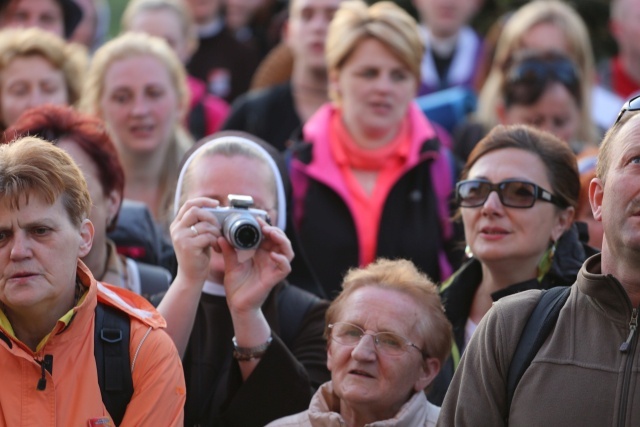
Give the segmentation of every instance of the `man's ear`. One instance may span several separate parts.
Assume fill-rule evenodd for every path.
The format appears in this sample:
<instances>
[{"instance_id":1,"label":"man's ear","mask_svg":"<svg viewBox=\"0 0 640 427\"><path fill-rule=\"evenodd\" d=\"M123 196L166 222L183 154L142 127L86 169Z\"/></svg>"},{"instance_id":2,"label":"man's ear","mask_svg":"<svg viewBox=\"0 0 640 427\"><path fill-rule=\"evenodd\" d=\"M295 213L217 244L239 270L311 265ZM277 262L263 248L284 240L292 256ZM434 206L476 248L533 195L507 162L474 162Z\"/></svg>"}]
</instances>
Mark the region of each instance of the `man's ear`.
<instances>
[{"instance_id":1,"label":"man's ear","mask_svg":"<svg viewBox=\"0 0 640 427\"><path fill-rule=\"evenodd\" d=\"M591 180L589 184L589 200L591 207L594 219L599 222L602 222L602 204L604 193L604 184L601 179L596 177Z\"/></svg>"},{"instance_id":2,"label":"man's ear","mask_svg":"<svg viewBox=\"0 0 640 427\"><path fill-rule=\"evenodd\" d=\"M95 231L94 227L92 223L88 218L82 221L80 228L80 236L79 257L82 258L86 256L90 252L92 245Z\"/></svg>"}]
</instances>

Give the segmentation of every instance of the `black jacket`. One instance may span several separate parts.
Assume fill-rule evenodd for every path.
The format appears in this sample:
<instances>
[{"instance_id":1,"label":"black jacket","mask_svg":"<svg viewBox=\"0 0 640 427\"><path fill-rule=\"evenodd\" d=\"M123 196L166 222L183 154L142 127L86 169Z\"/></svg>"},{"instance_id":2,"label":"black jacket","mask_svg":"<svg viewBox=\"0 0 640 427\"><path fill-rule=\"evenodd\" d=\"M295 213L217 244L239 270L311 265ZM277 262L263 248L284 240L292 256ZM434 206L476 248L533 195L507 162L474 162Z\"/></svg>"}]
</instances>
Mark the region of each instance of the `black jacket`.
<instances>
[{"instance_id":1,"label":"black jacket","mask_svg":"<svg viewBox=\"0 0 640 427\"><path fill-rule=\"evenodd\" d=\"M323 336L324 330L324 315L329 303L292 285L280 283L273 290L262 307L265 316L272 330L273 341L249 378L243 382L238 363L232 356L232 344L233 328L225 297L202 293L197 312L195 322L183 361L187 391L187 401L185 407L185 426L220 426L261 427L275 419L307 409L312 395L316 388L331 378L326 366L326 341Z\"/></svg>"},{"instance_id":2,"label":"black jacket","mask_svg":"<svg viewBox=\"0 0 640 427\"><path fill-rule=\"evenodd\" d=\"M257 91L252 91L238 98L232 105L232 109L221 129L226 130L236 130L248 132L266 141L280 151L284 151L289 140L294 132L302 125L295 108L292 92L292 88L290 82Z\"/></svg>"}]
</instances>

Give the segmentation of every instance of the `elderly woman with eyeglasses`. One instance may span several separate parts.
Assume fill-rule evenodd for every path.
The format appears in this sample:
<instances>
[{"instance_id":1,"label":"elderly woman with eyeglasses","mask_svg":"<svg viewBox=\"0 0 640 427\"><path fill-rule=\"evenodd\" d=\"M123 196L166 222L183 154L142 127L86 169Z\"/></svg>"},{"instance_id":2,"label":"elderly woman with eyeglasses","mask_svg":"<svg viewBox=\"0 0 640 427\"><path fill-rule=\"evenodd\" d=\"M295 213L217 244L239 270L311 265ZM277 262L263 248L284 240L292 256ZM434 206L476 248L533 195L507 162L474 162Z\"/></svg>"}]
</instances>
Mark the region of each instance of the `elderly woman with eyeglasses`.
<instances>
[{"instance_id":1,"label":"elderly woman with eyeglasses","mask_svg":"<svg viewBox=\"0 0 640 427\"><path fill-rule=\"evenodd\" d=\"M331 381L323 384L313 397L308 410L273 422L268 427L317 426L328 427L337 426L435 426L440 409L427 401L424 390L438 373L451 348L451 327L445 315L435 285L408 260L393 260L380 259L364 268L351 269L344 278L342 291L326 312L327 365L331 373Z\"/></svg>"},{"instance_id":2,"label":"elderly woman with eyeglasses","mask_svg":"<svg viewBox=\"0 0 640 427\"><path fill-rule=\"evenodd\" d=\"M455 342L451 357L436 381L430 397L435 403L441 403L460 356L479 322L495 301L505 296L528 289L544 289L556 286L572 284L584 260L596 251L582 243L577 228L572 224L581 186L575 156L567 144L549 133L524 125L498 125L474 148L462 172L462 180L456 185L456 199L464 228L469 260L441 286L441 294L447 315L453 326Z\"/></svg>"}]
</instances>

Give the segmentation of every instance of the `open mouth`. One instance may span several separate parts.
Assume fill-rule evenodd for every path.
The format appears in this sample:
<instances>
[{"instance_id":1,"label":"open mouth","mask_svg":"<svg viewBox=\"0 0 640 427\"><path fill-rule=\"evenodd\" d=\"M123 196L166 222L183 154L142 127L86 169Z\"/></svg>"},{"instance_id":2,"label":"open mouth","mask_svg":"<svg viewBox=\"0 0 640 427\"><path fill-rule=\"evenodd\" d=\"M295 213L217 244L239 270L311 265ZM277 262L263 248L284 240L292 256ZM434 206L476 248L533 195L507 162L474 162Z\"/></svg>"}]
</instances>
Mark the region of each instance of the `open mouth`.
<instances>
[{"instance_id":1,"label":"open mouth","mask_svg":"<svg viewBox=\"0 0 640 427\"><path fill-rule=\"evenodd\" d=\"M374 378L373 376L368 373L364 371L358 370L352 370L348 372L350 373L350 374L368 378Z\"/></svg>"},{"instance_id":2,"label":"open mouth","mask_svg":"<svg viewBox=\"0 0 640 427\"><path fill-rule=\"evenodd\" d=\"M155 127L152 125L137 125L129 127L132 134L140 135L144 135L152 133Z\"/></svg>"}]
</instances>

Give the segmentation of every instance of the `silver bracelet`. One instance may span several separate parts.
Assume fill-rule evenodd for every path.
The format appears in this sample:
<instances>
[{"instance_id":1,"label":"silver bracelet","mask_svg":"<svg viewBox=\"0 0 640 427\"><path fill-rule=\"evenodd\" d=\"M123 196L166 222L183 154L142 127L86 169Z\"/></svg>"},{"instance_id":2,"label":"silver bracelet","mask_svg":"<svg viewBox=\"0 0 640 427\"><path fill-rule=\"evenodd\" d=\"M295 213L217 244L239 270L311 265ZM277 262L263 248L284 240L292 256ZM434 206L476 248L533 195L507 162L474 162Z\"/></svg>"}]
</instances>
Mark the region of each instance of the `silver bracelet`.
<instances>
[{"instance_id":1,"label":"silver bracelet","mask_svg":"<svg viewBox=\"0 0 640 427\"><path fill-rule=\"evenodd\" d=\"M241 361L248 361L254 359L260 359L266 352L272 341L272 336L270 336L266 342L257 346L247 348L245 347L239 347L237 343L235 335L232 339L232 342L234 347L233 356L236 360Z\"/></svg>"}]
</instances>

